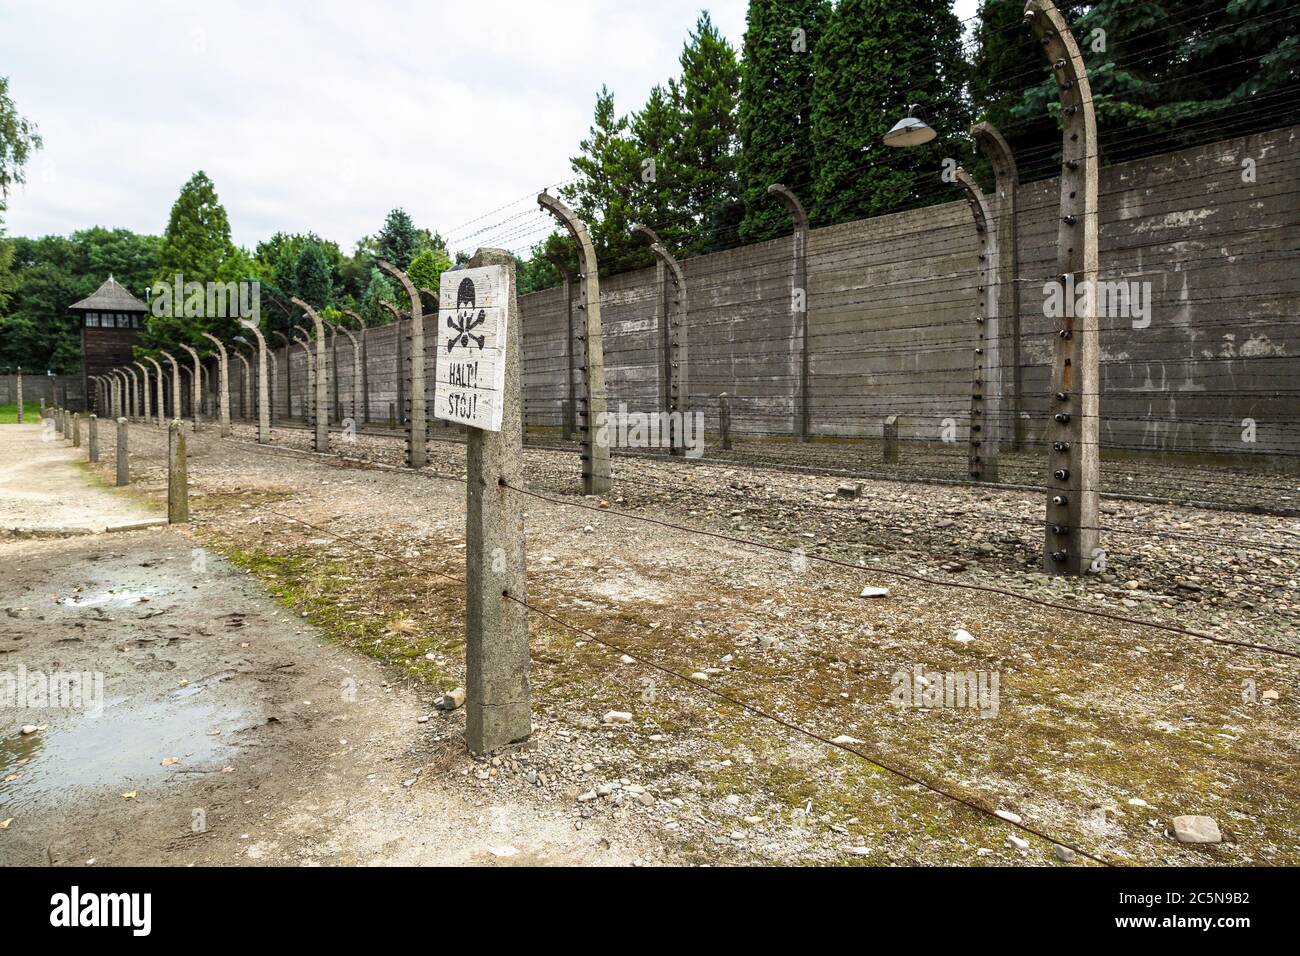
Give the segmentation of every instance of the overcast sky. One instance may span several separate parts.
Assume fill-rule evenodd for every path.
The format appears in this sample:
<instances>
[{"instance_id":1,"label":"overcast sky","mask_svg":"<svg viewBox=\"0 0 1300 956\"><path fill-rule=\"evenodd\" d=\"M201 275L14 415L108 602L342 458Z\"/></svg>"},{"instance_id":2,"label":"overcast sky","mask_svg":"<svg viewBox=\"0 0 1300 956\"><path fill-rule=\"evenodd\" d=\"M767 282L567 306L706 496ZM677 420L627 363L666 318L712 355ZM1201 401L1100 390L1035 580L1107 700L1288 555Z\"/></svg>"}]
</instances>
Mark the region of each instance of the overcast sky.
<instances>
[{"instance_id":1,"label":"overcast sky","mask_svg":"<svg viewBox=\"0 0 1300 956\"><path fill-rule=\"evenodd\" d=\"M590 124L595 95L602 81L613 90L620 113L640 107L651 86L676 74L679 51L701 8L709 9L715 22L738 49L744 30L745 0L477 0L473 2L309 2L40 0L0 0L0 68L21 113L36 121L46 144L28 168L28 183L11 194L6 224L8 235L64 234L96 224L159 234L181 185L199 168L211 175L230 217L234 240L250 247L278 230L316 232L350 250L360 236L377 231L390 207L404 206L418 224L442 232L571 175L568 161ZM971 17L977 0L955 0L959 17Z\"/></svg>"}]
</instances>

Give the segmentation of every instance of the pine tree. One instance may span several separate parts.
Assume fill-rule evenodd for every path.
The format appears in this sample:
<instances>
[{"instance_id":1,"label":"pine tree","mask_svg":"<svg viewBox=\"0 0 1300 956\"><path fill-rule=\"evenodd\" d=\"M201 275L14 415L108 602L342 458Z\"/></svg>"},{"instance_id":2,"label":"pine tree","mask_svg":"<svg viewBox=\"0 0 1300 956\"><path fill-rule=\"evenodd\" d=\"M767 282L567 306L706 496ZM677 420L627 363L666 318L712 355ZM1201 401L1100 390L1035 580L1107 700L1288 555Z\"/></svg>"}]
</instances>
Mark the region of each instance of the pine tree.
<instances>
[{"instance_id":1,"label":"pine tree","mask_svg":"<svg viewBox=\"0 0 1300 956\"><path fill-rule=\"evenodd\" d=\"M384 225L376 239L377 250L380 257L401 269L405 270L421 247L421 231L416 228L410 216L402 208L394 208L387 216Z\"/></svg>"},{"instance_id":2,"label":"pine tree","mask_svg":"<svg viewBox=\"0 0 1300 956\"><path fill-rule=\"evenodd\" d=\"M295 265L295 287L297 296L318 310L326 308L332 304L333 292L331 275L325 256L318 243L310 241L303 245Z\"/></svg>"},{"instance_id":3,"label":"pine tree","mask_svg":"<svg viewBox=\"0 0 1300 956\"><path fill-rule=\"evenodd\" d=\"M962 93L965 76L960 39L961 29L948 0L911 0L907 5L888 0L840 0L816 49L812 133L816 171L810 205L813 220L827 224L881 214L900 207L954 199L957 193L941 181L944 159L962 162L970 116ZM906 150L883 145L882 137L914 103L939 135L931 144Z\"/></svg>"},{"instance_id":4,"label":"pine tree","mask_svg":"<svg viewBox=\"0 0 1300 956\"><path fill-rule=\"evenodd\" d=\"M572 203L575 213L585 221L591 233L602 273L616 273L649 262L644 242L631 236L630 229L637 219L636 194L640 189L643 166L635 145L628 136L628 118L617 116L612 93L603 85L597 98L593 122L588 135L580 144L581 153L570 160L578 181L563 190L563 196Z\"/></svg>"},{"instance_id":5,"label":"pine tree","mask_svg":"<svg viewBox=\"0 0 1300 956\"><path fill-rule=\"evenodd\" d=\"M392 316L388 309L381 306L381 301L396 303L396 298L391 283L383 272L377 268L372 268L368 284L362 297L359 311L369 326L392 323Z\"/></svg>"},{"instance_id":6,"label":"pine tree","mask_svg":"<svg viewBox=\"0 0 1300 956\"><path fill-rule=\"evenodd\" d=\"M720 220L738 217L739 186L736 168L738 139L738 110L741 70L735 51L718 30L706 10L701 14L680 56L681 78L671 84L682 127L675 151L674 165L687 179L684 197L677 199L689 229L689 239L671 244L683 254L696 254L712 249L717 238L712 227Z\"/></svg>"},{"instance_id":7,"label":"pine tree","mask_svg":"<svg viewBox=\"0 0 1300 956\"><path fill-rule=\"evenodd\" d=\"M201 169L185 184L172 208L159 252L157 277L160 281L171 282L176 274L182 274L186 282L195 281L204 283L215 280L222 264L233 251L228 215L218 198L213 181Z\"/></svg>"},{"instance_id":8,"label":"pine tree","mask_svg":"<svg viewBox=\"0 0 1300 956\"><path fill-rule=\"evenodd\" d=\"M739 189L744 211L739 230L740 241L753 242L770 238L790 230L789 214L767 194L768 186L781 181L807 204L812 180L811 114L815 51L830 13L830 0L750 0L743 49L738 117L739 148L738 165Z\"/></svg>"},{"instance_id":9,"label":"pine tree","mask_svg":"<svg viewBox=\"0 0 1300 956\"><path fill-rule=\"evenodd\" d=\"M670 247L677 247L689 233L688 212L689 188L692 171L680 165L680 141L683 118L673 100L661 85L652 88L645 106L630 118L629 131L638 164L633 181L632 202L632 220L651 226Z\"/></svg>"}]
</instances>

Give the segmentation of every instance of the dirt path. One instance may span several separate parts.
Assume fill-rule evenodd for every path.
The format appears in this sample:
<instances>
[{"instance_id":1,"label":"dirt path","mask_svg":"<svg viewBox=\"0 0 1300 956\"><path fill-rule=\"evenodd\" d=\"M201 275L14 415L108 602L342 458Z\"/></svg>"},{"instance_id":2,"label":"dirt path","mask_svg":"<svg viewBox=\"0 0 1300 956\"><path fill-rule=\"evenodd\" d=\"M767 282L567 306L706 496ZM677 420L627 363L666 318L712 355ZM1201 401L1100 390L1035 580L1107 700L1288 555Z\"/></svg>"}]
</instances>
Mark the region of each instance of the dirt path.
<instances>
[{"instance_id":1,"label":"dirt path","mask_svg":"<svg viewBox=\"0 0 1300 956\"><path fill-rule=\"evenodd\" d=\"M154 529L110 535L0 542L0 676L82 675L81 692L54 709L31 699L0 707L0 825L0 865L87 864L619 864L655 860L657 849L595 821L581 829L545 804L448 784L447 775L492 777L497 771L466 756L456 722L433 711L428 698L377 663L325 641L314 628L267 596L256 580L172 529ZM64 476L74 455L25 429L0 428L0 460L26 490L13 514L76 513L76 522L94 526L140 511L140 505L83 482L80 491Z\"/></svg>"},{"instance_id":2,"label":"dirt path","mask_svg":"<svg viewBox=\"0 0 1300 956\"><path fill-rule=\"evenodd\" d=\"M157 519L159 511L125 495L116 494L88 480L85 448L73 448L70 442L60 440L40 423L21 425L7 425L0 429L0 535L53 535L102 531L107 527L137 524ZM83 426L82 441L89 438Z\"/></svg>"}]
</instances>

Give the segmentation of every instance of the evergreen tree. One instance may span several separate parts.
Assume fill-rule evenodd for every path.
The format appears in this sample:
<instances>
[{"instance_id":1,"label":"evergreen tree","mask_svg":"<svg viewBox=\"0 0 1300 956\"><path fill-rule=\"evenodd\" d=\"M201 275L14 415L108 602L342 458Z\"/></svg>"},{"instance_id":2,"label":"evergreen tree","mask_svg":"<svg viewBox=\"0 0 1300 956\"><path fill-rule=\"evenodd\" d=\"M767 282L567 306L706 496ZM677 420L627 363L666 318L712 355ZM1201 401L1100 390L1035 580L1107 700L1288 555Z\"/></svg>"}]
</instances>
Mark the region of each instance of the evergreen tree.
<instances>
[{"instance_id":1,"label":"evergreen tree","mask_svg":"<svg viewBox=\"0 0 1300 956\"><path fill-rule=\"evenodd\" d=\"M790 230L789 214L767 194L768 186L781 181L807 204L812 180L811 112L815 53L831 8L829 0L750 0L742 57L738 123L739 143L738 170L740 197L745 207L738 234L742 242L762 241Z\"/></svg>"},{"instance_id":2,"label":"evergreen tree","mask_svg":"<svg viewBox=\"0 0 1300 956\"><path fill-rule=\"evenodd\" d=\"M424 249L415 256L406 271L408 276L417 289L426 288L436 293L439 289L442 273L448 271L452 265L452 261L443 247L432 247Z\"/></svg>"},{"instance_id":3,"label":"evergreen tree","mask_svg":"<svg viewBox=\"0 0 1300 956\"><path fill-rule=\"evenodd\" d=\"M391 312L380 305L381 301L396 303L396 298L392 286L386 275L377 268L372 268L367 286L361 300L359 311L369 326L389 324L393 321Z\"/></svg>"},{"instance_id":4,"label":"evergreen tree","mask_svg":"<svg viewBox=\"0 0 1300 956\"><path fill-rule=\"evenodd\" d=\"M295 265L295 285L297 296L318 310L331 306L333 288L329 267L324 254L317 242L311 241L304 244Z\"/></svg>"},{"instance_id":5,"label":"evergreen tree","mask_svg":"<svg viewBox=\"0 0 1300 956\"><path fill-rule=\"evenodd\" d=\"M563 190L564 197L589 227L602 273L615 273L647 263L649 254L644 242L631 236L630 229L638 217L636 194L640 191L643 168L636 146L628 136L628 119L617 116L612 93L604 85L597 98L593 122L588 135L580 144L581 154L570 160L578 181Z\"/></svg>"},{"instance_id":6,"label":"evergreen tree","mask_svg":"<svg viewBox=\"0 0 1300 956\"><path fill-rule=\"evenodd\" d=\"M717 222L728 217L737 218L740 198L737 173L738 115L741 70L735 51L717 29L706 10L701 14L680 56L681 79L672 83L675 105L682 128L674 146L672 167L686 179L684 194L675 200L688 233L680 241L672 231L662 237L682 254L696 254L713 249Z\"/></svg>"},{"instance_id":7,"label":"evergreen tree","mask_svg":"<svg viewBox=\"0 0 1300 956\"><path fill-rule=\"evenodd\" d=\"M645 106L630 118L629 130L638 164L633 182L631 220L649 225L674 248L688 235L687 206L689 201L688 192L692 171L680 165L680 140L683 118L676 105L662 86L656 85L652 89Z\"/></svg>"},{"instance_id":8,"label":"evergreen tree","mask_svg":"<svg viewBox=\"0 0 1300 956\"><path fill-rule=\"evenodd\" d=\"M944 158L962 162L970 117L963 93L965 74L961 49L961 28L948 0L911 0L907 5L888 0L840 0L817 47L812 130L815 165L810 214L816 222L828 224L882 214L902 206L951 200L957 195L951 186L945 189L941 179ZM904 149L883 146L882 137L914 103L939 137L923 147Z\"/></svg>"},{"instance_id":9,"label":"evergreen tree","mask_svg":"<svg viewBox=\"0 0 1300 956\"><path fill-rule=\"evenodd\" d=\"M415 226L410 216L401 208L394 208L387 216L384 225L376 238L376 249L378 256L405 271L421 247L422 233Z\"/></svg>"},{"instance_id":10,"label":"evergreen tree","mask_svg":"<svg viewBox=\"0 0 1300 956\"><path fill-rule=\"evenodd\" d=\"M1020 107L1024 100L1026 87L1039 84L1051 71L1034 34L1023 22L1024 4L1021 0L982 0L979 10L979 22L974 31L975 44L969 75L969 87L976 118L990 122L999 129L1017 156L1021 178L1027 180L1057 174L1059 162L1051 148L1044 150L1042 144L1052 144L1060 139L1057 122L1044 108L1029 116ZM981 181L991 184L987 161L982 158L972 161Z\"/></svg>"},{"instance_id":11,"label":"evergreen tree","mask_svg":"<svg viewBox=\"0 0 1300 956\"><path fill-rule=\"evenodd\" d=\"M156 276L160 281L171 282L176 274L182 274L186 282L195 281L204 283L215 280L222 264L233 253L228 216L217 195L213 182L203 171L199 171L185 184L172 208L159 252Z\"/></svg>"}]
</instances>

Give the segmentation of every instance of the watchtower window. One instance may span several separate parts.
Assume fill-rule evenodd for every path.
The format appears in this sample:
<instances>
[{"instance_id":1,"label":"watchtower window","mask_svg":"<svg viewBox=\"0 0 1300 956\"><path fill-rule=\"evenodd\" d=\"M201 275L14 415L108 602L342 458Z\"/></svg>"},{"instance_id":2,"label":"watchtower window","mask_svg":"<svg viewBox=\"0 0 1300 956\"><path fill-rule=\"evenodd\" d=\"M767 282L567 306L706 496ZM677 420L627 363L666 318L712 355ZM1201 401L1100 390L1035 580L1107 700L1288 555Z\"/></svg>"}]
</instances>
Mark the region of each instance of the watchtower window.
<instances>
[{"instance_id":1,"label":"watchtower window","mask_svg":"<svg viewBox=\"0 0 1300 956\"><path fill-rule=\"evenodd\" d=\"M86 327L99 327L99 313L89 312L85 316L85 323Z\"/></svg>"}]
</instances>

